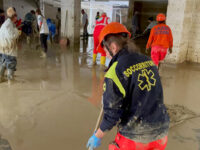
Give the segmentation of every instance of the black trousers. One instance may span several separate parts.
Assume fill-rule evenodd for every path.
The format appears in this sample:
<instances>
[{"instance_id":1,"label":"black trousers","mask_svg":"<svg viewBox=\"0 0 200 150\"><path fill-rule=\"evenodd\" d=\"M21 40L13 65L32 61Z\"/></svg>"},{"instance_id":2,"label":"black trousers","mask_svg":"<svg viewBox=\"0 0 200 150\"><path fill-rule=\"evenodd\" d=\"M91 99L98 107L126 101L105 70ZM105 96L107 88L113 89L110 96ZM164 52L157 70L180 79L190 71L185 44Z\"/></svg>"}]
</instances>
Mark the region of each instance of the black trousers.
<instances>
[{"instance_id":1,"label":"black trousers","mask_svg":"<svg viewBox=\"0 0 200 150\"><path fill-rule=\"evenodd\" d=\"M43 48L45 53L47 53L48 48L47 43L48 34L40 34L40 40L42 48Z\"/></svg>"}]
</instances>

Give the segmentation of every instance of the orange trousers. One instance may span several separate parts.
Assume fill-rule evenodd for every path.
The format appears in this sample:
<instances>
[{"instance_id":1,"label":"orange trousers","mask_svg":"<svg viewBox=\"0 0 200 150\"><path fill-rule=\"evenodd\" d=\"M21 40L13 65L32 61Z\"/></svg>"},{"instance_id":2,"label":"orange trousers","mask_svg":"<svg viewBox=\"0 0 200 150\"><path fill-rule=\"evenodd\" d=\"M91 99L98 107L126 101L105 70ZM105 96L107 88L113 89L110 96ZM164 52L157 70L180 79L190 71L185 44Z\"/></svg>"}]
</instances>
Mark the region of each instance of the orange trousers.
<instances>
[{"instance_id":1,"label":"orange trousers","mask_svg":"<svg viewBox=\"0 0 200 150\"><path fill-rule=\"evenodd\" d=\"M164 60L165 57L167 53L168 48L164 48L161 46L153 46L151 49L151 57L155 65L158 66L160 61Z\"/></svg>"},{"instance_id":2,"label":"orange trousers","mask_svg":"<svg viewBox=\"0 0 200 150\"><path fill-rule=\"evenodd\" d=\"M167 136L161 139L148 143L142 143L136 142L127 138L123 136L119 133L118 133L115 139L114 144L110 144L109 146L109 150L165 150L167 144L167 140L168 140Z\"/></svg>"}]
</instances>

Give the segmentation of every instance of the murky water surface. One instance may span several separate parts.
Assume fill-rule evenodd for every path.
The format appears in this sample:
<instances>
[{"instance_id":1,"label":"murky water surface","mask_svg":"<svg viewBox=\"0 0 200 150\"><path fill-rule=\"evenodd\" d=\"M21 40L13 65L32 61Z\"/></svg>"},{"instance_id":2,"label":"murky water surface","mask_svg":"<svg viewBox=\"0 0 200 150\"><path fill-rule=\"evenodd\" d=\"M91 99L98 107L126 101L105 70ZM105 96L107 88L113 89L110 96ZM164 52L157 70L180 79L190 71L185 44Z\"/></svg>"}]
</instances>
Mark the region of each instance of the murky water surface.
<instances>
[{"instance_id":1,"label":"murky water surface","mask_svg":"<svg viewBox=\"0 0 200 150\"><path fill-rule=\"evenodd\" d=\"M100 110L102 89L104 71L98 66L92 67L92 45L87 45L87 43L81 43L81 47L77 46L73 52L71 49L63 50L56 45L50 46L47 59L43 59L39 57L40 55L39 51L24 45L19 52L17 72L16 73L16 81L10 85L6 82L0 84L0 132L1 136L0 141L0 150L8 149L19 150L57 150L61 149L72 150L84 150L88 139L93 133L93 129L95 125L98 114ZM165 102L171 108L177 110L174 104L181 105L188 109L184 115L179 115L180 111L171 111L174 116L175 122L174 126L170 129L169 136L168 150L200 150L200 118L196 117L200 112L200 103L199 99L200 95L200 65L194 64L168 65L161 65L161 74L164 90ZM102 146L99 150L103 150L107 149L108 143L113 140L116 132L115 129L106 135L103 141ZM176 118L179 118L179 123L176 122ZM110 62L107 59L107 64Z\"/></svg>"}]
</instances>

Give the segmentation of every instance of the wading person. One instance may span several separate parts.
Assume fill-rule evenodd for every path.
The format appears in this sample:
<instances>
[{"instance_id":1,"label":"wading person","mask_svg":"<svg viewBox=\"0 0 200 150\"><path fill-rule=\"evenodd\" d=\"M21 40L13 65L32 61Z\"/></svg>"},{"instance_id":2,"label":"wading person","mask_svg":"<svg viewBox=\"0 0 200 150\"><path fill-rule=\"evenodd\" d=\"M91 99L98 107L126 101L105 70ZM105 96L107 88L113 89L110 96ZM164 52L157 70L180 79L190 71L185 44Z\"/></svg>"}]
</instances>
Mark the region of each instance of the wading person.
<instances>
[{"instance_id":1,"label":"wading person","mask_svg":"<svg viewBox=\"0 0 200 150\"><path fill-rule=\"evenodd\" d=\"M42 16L40 9L37 9L36 12L38 24L39 28L40 38L41 45L43 49L41 57L46 58L47 54L46 56L48 49L47 40L49 32L49 30L46 20L44 16Z\"/></svg>"},{"instance_id":2,"label":"wading person","mask_svg":"<svg viewBox=\"0 0 200 150\"><path fill-rule=\"evenodd\" d=\"M139 30L139 13L140 12L136 11L133 16L132 21L132 35L134 38L136 34Z\"/></svg>"},{"instance_id":3,"label":"wading person","mask_svg":"<svg viewBox=\"0 0 200 150\"><path fill-rule=\"evenodd\" d=\"M97 20L96 21L96 26L95 26L93 35L94 41L93 57L93 64L96 64L96 58L98 53L97 48L97 47L99 44L99 35L102 29L108 24L109 20L109 19L106 14L107 13L102 13L101 17ZM106 54L104 50L102 48L99 52L101 53L100 63L103 67L105 64L106 58Z\"/></svg>"},{"instance_id":4,"label":"wading person","mask_svg":"<svg viewBox=\"0 0 200 150\"><path fill-rule=\"evenodd\" d=\"M147 34L149 36L152 28L156 25L158 24L156 23L158 22L154 21L153 17L152 17L148 18L148 20L149 24L143 32L143 34Z\"/></svg>"},{"instance_id":5,"label":"wading person","mask_svg":"<svg viewBox=\"0 0 200 150\"><path fill-rule=\"evenodd\" d=\"M17 15L13 7L11 7L7 9L7 15L8 19L3 23L0 29L0 52L2 55L0 63L0 82L3 82L6 69L7 69L7 75L8 81L12 81L14 78L14 72L16 71L17 59L17 40L20 35L21 35L21 31L20 31L16 28L15 23L17 19Z\"/></svg>"},{"instance_id":6,"label":"wading person","mask_svg":"<svg viewBox=\"0 0 200 150\"><path fill-rule=\"evenodd\" d=\"M165 22L166 18L164 14L158 14L156 20L158 23L157 25L152 28L150 34L148 42L146 46L146 53L151 47L151 57L156 66L160 67L159 66L159 62L163 60L164 60L165 57L167 53L167 52L169 48L169 52L172 53L173 42L173 38L172 33L170 27L165 24Z\"/></svg>"},{"instance_id":7,"label":"wading person","mask_svg":"<svg viewBox=\"0 0 200 150\"><path fill-rule=\"evenodd\" d=\"M56 18L56 28L57 32L56 30L58 37L60 37L60 33L61 23L61 8L58 8Z\"/></svg>"},{"instance_id":8,"label":"wading person","mask_svg":"<svg viewBox=\"0 0 200 150\"><path fill-rule=\"evenodd\" d=\"M32 29L33 22L34 22L36 18L35 17L35 12L36 11L32 10L26 14L25 17L24 24L22 28L22 31L26 34L27 38L27 44L30 44L31 40L31 35L33 32L33 27Z\"/></svg>"},{"instance_id":9,"label":"wading person","mask_svg":"<svg viewBox=\"0 0 200 150\"><path fill-rule=\"evenodd\" d=\"M129 39L131 35L128 31L122 24L114 22L107 25L101 32L99 38L100 47L104 48L108 57L112 59L107 72L105 76L104 83L103 105L104 115L99 129L92 135L86 146L92 150L100 146L102 138L110 130L116 125L118 126L118 131L114 143L109 145L109 150L164 150L167 144L167 137L169 126L169 117L163 102L163 92L161 83L157 68L150 58L136 52L136 48L133 43L131 43Z\"/></svg>"},{"instance_id":10,"label":"wading person","mask_svg":"<svg viewBox=\"0 0 200 150\"><path fill-rule=\"evenodd\" d=\"M95 18L97 21L100 17L100 13L98 11Z\"/></svg>"},{"instance_id":11,"label":"wading person","mask_svg":"<svg viewBox=\"0 0 200 150\"><path fill-rule=\"evenodd\" d=\"M88 33L87 29L88 25L88 16L84 10L83 8L81 11L82 15L82 19L83 33L83 39L87 39L88 37Z\"/></svg>"}]
</instances>

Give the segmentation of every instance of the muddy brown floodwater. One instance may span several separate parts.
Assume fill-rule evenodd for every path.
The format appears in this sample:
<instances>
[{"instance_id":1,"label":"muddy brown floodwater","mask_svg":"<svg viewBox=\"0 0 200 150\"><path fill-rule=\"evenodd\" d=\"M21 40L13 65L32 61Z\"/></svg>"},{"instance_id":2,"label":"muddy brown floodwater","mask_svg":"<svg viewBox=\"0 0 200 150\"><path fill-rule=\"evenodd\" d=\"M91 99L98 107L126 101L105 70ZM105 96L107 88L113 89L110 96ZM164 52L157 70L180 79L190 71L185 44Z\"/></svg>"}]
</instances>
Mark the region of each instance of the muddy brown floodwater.
<instances>
[{"instance_id":1,"label":"muddy brown floodwater","mask_svg":"<svg viewBox=\"0 0 200 150\"><path fill-rule=\"evenodd\" d=\"M81 48L78 47L73 50L61 50L57 45L50 46L47 59L40 59L38 50L31 49L24 44L19 52L17 72L16 73L16 81L10 85L5 82L0 84L0 139L0 150L10 149L15 150L57 150L61 149L72 150L86 150L86 145L88 138L92 135L100 109L103 78L104 73L99 66L92 67L92 46L85 43L81 43ZM168 110L172 119L167 150L200 150L200 118L198 117L200 113L200 103L199 99L200 95L200 65L196 64L166 65L164 63L161 67L161 74L164 90L165 102L168 106ZM112 141L117 129L113 129L104 139L100 150L107 150L108 143ZM90 38L89 40L90 44L92 42Z\"/></svg>"}]
</instances>

